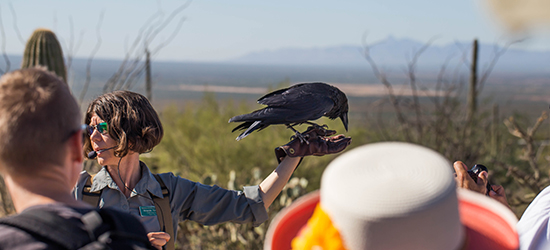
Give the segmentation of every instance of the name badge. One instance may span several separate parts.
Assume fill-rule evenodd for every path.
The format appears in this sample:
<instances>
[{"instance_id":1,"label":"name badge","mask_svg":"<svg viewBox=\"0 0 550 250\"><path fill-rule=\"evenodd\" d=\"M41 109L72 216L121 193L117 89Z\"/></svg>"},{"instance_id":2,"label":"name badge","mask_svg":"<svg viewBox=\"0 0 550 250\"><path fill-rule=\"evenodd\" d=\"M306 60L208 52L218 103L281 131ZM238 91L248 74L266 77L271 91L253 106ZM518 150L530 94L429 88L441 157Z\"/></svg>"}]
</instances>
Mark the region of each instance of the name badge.
<instances>
[{"instance_id":1,"label":"name badge","mask_svg":"<svg viewBox=\"0 0 550 250\"><path fill-rule=\"evenodd\" d=\"M149 216L157 216L157 214L155 206L139 206L140 216L144 217Z\"/></svg>"}]
</instances>

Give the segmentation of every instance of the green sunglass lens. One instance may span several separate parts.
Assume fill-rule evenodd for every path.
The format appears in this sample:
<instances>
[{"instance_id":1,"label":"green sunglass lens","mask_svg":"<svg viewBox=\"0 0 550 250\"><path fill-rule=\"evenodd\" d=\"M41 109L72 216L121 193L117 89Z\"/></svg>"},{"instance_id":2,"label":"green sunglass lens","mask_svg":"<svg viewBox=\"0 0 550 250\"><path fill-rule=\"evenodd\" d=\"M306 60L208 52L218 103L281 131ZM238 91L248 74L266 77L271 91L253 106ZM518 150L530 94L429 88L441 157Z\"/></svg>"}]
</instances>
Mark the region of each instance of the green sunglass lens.
<instances>
[{"instance_id":1,"label":"green sunglass lens","mask_svg":"<svg viewBox=\"0 0 550 250\"><path fill-rule=\"evenodd\" d=\"M104 134L108 133L108 126L106 122L101 122L103 123L99 123L97 126L98 131L102 134Z\"/></svg>"},{"instance_id":2,"label":"green sunglass lens","mask_svg":"<svg viewBox=\"0 0 550 250\"><path fill-rule=\"evenodd\" d=\"M92 135L95 129L97 129L99 133L103 134L107 134L108 132L108 126L106 122L103 122L96 125L91 125L87 126L87 131L90 136Z\"/></svg>"}]
</instances>

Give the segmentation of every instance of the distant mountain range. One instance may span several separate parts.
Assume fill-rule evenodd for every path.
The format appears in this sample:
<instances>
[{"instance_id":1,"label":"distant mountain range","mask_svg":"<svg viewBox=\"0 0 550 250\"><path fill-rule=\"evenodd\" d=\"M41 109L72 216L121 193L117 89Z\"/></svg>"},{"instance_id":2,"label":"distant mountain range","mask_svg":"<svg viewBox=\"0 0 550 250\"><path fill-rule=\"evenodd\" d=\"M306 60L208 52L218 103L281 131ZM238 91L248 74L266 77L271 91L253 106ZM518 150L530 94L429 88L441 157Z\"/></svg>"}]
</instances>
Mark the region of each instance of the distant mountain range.
<instances>
[{"instance_id":1,"label":"distant mountain range","mask_svg":"<svg viewBox=\"0 0 550 250\"><path fill-rule=\"evenodd\" d=\"M287 80L291 83L319 81L342 84L378 84L379 80L374 75L363 55L363 48L359 46L336 46L324 48L292 48L254 52L223 62L181 62L152 60L153 79L156 93L160 96L195 97L199 85L214 88L239 87L267 89ZM550 52L542 51L531 51L509 48L498 61L487 82L488 85L495 84L502 86L550 86ZM444 78L453 80L460 79L465 83L469 74L468 66L471 55L471 42L447 44L443 46L433 45L424 51L418 59L417 70L418 81L436 82L441 65L448 63ZM416 51L423 47L424 43L408 39L397 39L390 37L370 46L372 58L394 83L401 84L407 80L406 67ZM103 84L120 68L121 60L94 59L91 69L91 81L86 97L91 97L103 91ZM86 78L86 68L87 58L73 58L69 76L69 83L75 93L80 93ZM493 56L496 46L489 44L480 44L480 74ZM18 68L21 63L21 55L9 55L10 70ZM143 81L141 77L133 90L143 91ZM0 71L8 68L5 60L0 59Z\"/></svg>"},{"instance_id":2,"label":"distant mountain range","mask_svg":"<svg viewBox=\"0 0 550 250\"><path fill-rule=\"evenodd\" d=\"M364 49L360 46L347 45L322 48L285 48L274 50L268 50L252 52L228 61L232 63L249 64L290 65L336 65L349 66L353 65L364 66L367 62L363 56ZM425 44L411 39L397 39L391 36L384 40L370 45L370 55L380 67L395 68L395 67L404 68L416 52L420 50ZM526 73L530 72L545 73L550 73L550 51L531 51L516 49L512 46L498 59L496 71L514 71ZM457 42L441 46L431 44L418 58L418 67L426 69L438 69L445 63L451 67L458 64L464 64L464 60L471 61L471 43ZM495 50L502 50L502 46L480 43L479 50L480 69L485 66L494 58Z\"/></svg>"}]
</instances>

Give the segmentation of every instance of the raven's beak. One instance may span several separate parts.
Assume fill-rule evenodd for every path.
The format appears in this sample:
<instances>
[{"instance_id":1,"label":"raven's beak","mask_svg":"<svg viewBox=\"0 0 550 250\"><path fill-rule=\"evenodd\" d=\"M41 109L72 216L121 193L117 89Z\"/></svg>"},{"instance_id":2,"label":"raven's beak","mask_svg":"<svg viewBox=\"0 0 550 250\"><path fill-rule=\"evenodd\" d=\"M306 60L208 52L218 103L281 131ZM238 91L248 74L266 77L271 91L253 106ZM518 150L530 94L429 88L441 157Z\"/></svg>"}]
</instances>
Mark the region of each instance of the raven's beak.
<instances>
[{"instance_id":1,"label":"raven's beak","mask_svg":"<svg viewBox=\"0 0 550 250\"><path fill-rule=\"evenodd\" d=\"M341 119L344 126L347 132L348 130L348 116L347 111L346 113L342 113L339 118Z\"/></svg>"}]
</instances>

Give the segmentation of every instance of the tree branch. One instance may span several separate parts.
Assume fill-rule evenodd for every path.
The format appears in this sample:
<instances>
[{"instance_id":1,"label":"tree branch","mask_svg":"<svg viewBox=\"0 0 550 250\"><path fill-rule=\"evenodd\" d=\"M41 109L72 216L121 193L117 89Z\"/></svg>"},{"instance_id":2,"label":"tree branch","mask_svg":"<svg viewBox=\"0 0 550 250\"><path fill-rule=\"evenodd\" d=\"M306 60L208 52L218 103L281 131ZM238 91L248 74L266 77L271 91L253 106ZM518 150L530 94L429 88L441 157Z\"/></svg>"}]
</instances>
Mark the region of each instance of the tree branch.
<instances>
[{"instance_id":1,"label":"tree branch","mask_svg":"<svg viewBox=\"0 0 550 250\"><path fill-rule=\"evenodd\" d=\"M1 10L0 8L0 29L1 39L2 55L6 64L6 68L5 70L1 70L0 68L0 74L3 74L9 71L11 66L11 63L8 56L7 57L6 48L6 36L2 19Z\"/></svg>"},{"instance_id":2,"label":"tree branch","mask_svg":"<svg viewBox=\"0 0 550 250\"><path fill-rule=\"evenodd\" d=\"M22 43L20 44L25 44L25 40L22 36L18 27L17 22L17 17L16 12L13 7L13 6L10 1L10 3L9 4L13 19L13 27L19 40Z\"/></svg>"},{"instance_id":3,"label":"tree branch","mask_svg":"<svg viewBox=\"0 0 550 250\"><path fill-rule=\"evenodd\" d=\"M99 18L98 23L96 27L96 34L97 40L95 45L88 59L86 66L86 79L81 92L79 99L79 103L82 104L85 96L87 92L89 85L91 81L91 67L93 59L95 55L98 51L100 47L102 42L100 30L101 30L101 26L103 21L105 11L102 11Z\"/></svg>"}]
</instances>

